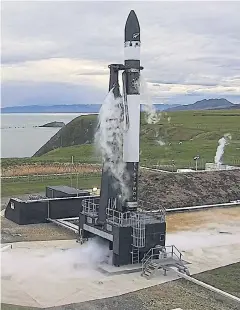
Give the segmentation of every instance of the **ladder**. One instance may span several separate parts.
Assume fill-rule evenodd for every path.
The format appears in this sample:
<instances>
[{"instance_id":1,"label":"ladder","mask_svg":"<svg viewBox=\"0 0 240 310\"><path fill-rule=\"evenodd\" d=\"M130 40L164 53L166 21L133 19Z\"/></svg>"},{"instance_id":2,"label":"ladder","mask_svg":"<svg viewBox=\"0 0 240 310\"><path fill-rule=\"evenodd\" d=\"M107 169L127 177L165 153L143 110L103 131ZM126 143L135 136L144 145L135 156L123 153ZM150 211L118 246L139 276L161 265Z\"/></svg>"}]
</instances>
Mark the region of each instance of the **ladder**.
<instances>
[{"instance_id":1,"label":"ladder","mask_svg":"<svg viewBox=\"0 0 240 310\"><path fill-rule=\"evenodd\" d=\"M145 217L138 213L133 213L131 216L131 225L133 229L132 231L133 245L134 247L141 248L145 247Z\"/></svg>"},{"instance_id":2,"label":"ladder","mask_svg":"<svg viewBox=\"0 0 240 310\"><path fill-rule=\"evenodd\" d=\"M135 247L132 247L132 253L131 251L132 257L132 264L136 264L139 263L139 248Z\"/></svg>"}]
</instances>

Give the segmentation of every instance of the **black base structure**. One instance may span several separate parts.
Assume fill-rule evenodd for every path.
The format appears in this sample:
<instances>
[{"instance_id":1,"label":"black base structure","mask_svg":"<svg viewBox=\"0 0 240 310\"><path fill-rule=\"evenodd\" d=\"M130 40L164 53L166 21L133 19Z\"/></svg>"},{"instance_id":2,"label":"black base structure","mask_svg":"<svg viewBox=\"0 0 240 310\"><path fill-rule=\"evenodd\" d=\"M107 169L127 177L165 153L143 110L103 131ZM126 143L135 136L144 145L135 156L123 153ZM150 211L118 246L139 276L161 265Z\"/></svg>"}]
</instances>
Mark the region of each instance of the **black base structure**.
<instances>
[{"instance_id":1,"label":"black base structure","mask_svg":"<svg viewBox=\"0 0 240 310\"><path fill-rule=\"evenodd\" d=\"M113 251L112 265L117 266L140 263L146 253L151 249L157 246L165 246L166 225L165 218L165 210L160 208L159 212L151 213L145 213L140 211L130 212L132 211L120 212L110 207L115 203L109 199L109 208L106 209L106 220L104 224L99 224L98 218L99 212L99 199L92 198L83 200L83 205L79 220L79 237L82 242L92 236L99 236L109 241L109 249Z\"/></svg>"}]
</instances>

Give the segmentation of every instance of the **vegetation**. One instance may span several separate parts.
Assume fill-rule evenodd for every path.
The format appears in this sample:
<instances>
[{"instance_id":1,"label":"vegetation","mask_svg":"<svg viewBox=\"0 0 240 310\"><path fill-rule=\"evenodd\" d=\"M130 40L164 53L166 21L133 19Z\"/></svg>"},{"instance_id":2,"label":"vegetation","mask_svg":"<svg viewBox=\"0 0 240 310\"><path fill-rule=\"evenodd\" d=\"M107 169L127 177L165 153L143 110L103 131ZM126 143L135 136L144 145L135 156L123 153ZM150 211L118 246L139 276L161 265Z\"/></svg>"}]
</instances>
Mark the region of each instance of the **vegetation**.
<instances>
[{"instance_id":1,"label":"vegetation","mask_svg":"<svg viewBox=\"0 0 240 310\"><path fill-rule=\"evenodd\" d=\"M195 168L195 163L193 159L196 155L200 155L200 159L198 163L198 168L203 169L206 162L213 162L218 144L218 140L226 133L230 133L232 137L231 143L225 147L224 162L226 164L240 165L240 132L239 128L240 118L240 110L215 110L213 111L192 111L161 113L158 121L154 124L147 124L145 114L141 114L140 158L141 165L151 167L156 166L170 170L175 170L180 167L191 168ZM97 121L97 115L79 116L63 128L44 146L37 153L43 155L30 158L18 158L2 159L2 169L16 166L34 164L48 165L54 163L70 163L73 155L74 163L101 163L100 157L97 154L93 144L94 133L96 129ZM46 184L69 184L69 177L63 179L48 179L44 178L44 183L41 179L29 183L19 179L14 183L4 180L2 182L2 196L29 192L43 191ZM95 181L91 182L92 174L89 179L81 179L82 187L92 185Z\"/></svg>"},{"instance_id":2,"label":"vegetation","mask_svg":"<svg viewBox=\"0 0 240 310\"><path fill-rule=\"evenodd\" d=\"M162 113L159 120L154 124L148 124L143 113L141 116L141 133L140 144L141 152L140 156L141 164L149 166L156 165L172 165L173 160L178 167L185 167L194 166L193 158L197 155L200 155L200 165L206 162L213 162L219 139L226 133L230 133L232 136L231 144L226 147L224 158L224 163L229 164L240 165L240 158L239 154L240 146L240 133L239 129L240 115L240 110L223 110L219 111L188 111L180 112ZM93 141L94 131L96 127L96 115L78 117L60 131L64 147L57 148L58 144L54 144L51 140L46 144L48 149L52 148L52 150L43 154L39 157L35 157L34 160L49 161L70 161L73 155L76 162L100 162L94 150ZM44 147L40 150L44 151Z\"/></svg>"},{"instance_id":3,"label":"vegetation","mask_svg":"<svg viewBox=\"0 0 240 310\"><path fill-rule=\"evenodd\" d=\"M240 262L223 267L217 268L209 272L207 272L199 273L193 277L197 279L204 282L217 288L225 291L235 296L240 297L240 284L239 280L238 273L236 273L236 270L240 268Z\"/></svg>"},{"instance_id":4,"label":"vegetation","mask_svg":"<svg viewBox=\"0 0 240 310\"><path fill-rule=\"evenodd\" d=\"M93 141L95 129L97 125L97 115L85 115L76 118L69 123L61 129L44 145L38 150L34 156L40 156L56 148L75 145L88 144L92 143Z\"/></svg>"},{"instance_id":5,"label":"vegetation","mask_svg":"<svg viewBox=\"0 0 240 310\"><path fill-rule=\"evenodd\" d=\"M99 187L101 179L99 174L71 174L67 175L58 176L60 175L38 176L34 176L22 177L7 179L3 179L1 183L2 183L1 196L4 197L26 194L45 192L46 185L47 186L64 185L71 186L84 189L85 188L91 188L95 186Z\"/></svg>"}]
</instances>

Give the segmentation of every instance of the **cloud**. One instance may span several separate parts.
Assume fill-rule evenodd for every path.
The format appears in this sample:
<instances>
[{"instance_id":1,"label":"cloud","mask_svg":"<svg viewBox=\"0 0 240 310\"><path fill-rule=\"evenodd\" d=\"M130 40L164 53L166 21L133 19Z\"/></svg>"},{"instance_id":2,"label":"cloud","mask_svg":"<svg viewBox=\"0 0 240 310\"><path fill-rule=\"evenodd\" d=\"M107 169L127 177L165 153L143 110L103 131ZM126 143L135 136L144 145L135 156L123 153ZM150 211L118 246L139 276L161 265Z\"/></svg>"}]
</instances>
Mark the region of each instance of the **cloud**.
<instances>
[{"instance_id":1,"label":"cloud","mask_svg":"<svg viewBox=\"0 0 240 310\"><path fill-rule=\"evenodd\" d=\"M239 35L240 23L239 15L240 7L240 2L152 2L148 1L142 2L103 2L99 1L79 2L12 1L2 3L2 79L14 95L16 85L23 83L28 86L28 91L36 97L36 86L57 85L63 89L69 89L69 85L73 85L74 90L78 87L83 91L89 92L88 102L100 101L108 89L108 63L122 63L124 55L123 43L124 39L124 25L128 14L131 9L135 10L140 21L142 45L141 52L141 60L144 67L144 74L155 102L180 103L175 100L194 100L195 96L205 98L209 96L217 97L230 96L233 102L240 102L239 88L240 84L239 74L240 70L240 39ZM14 100L2 100L3 105L7 105ZM15 97L15 105L23 100ZM66 95L71 97L68 91Z\"/></svg>"},{"instance_id":2,"label":"cloud","mask_svg":"<svg viewBox=\"0 0 240 310\"><path fill-rule=\"evenodd\" d=\"M35 61L27 61L19 63L9 64L4 64L2 68L3 68L3 81L19 81L48 82L62 82L83 85L89 85L96 84L97 88L102 86L102 84L106 85L105 84L108 79L107 75L109 72L107 65L102 63L90 60L81 60L65 58L52 58L48 59L43 59Z\"/></svg>"},{"instance_id":3,"label":"cloud","mask_svg":"<svg viewBox=\"0 0 240 310\"><path fill-rule=\"evenodd\" d=\"M92 87L87 85L75 85L71 83L43 82L14 81L16 82L6 82L2 83L2 100L5 104L5 106L17 106L32 105L46 105L69 104L88 104L101 103L104 99L107 92L96 89L92 92Z\"/></svg>"}]
</instances>

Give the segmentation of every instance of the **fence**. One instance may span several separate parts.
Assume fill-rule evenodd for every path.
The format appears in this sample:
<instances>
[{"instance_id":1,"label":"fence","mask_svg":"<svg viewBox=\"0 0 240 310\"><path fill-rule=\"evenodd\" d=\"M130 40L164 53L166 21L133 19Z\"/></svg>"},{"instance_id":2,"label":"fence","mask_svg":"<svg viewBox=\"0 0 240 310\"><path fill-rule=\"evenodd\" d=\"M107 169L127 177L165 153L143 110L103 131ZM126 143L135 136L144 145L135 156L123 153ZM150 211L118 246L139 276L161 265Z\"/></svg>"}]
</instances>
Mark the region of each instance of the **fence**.
<instances>
[{"instance_id":1,"label":"fence","mask_svg":"<svg viewBox=\"0 0 240 310\"><path fill-rule=\"evenodd\" d=\"M143 165L146 167L154 169L164 170L172 172L176 172L178 168L179 169L183 169L183 168L187 169L198 170L205 170L205 167L206 163L210 163L212 161L201 159L197 161L197 165L196 166L196 161L192 160L193 161L176 161L172 160L167 163L163 163L156 161L148 161ZM238 159L234 158L234 159L224 162L224 164L234 166L240 167L240 159Z\"/></svg>"},{"instance_id":2,"label":"fence","mask_svg":"<svg viewBox=\"0 0 240 310\"><path fill-rule=\"evenodd\" d=\"M52 178L65 176L69 176L70 178L74 178L78 179L81 175L83 177L96 174L101 174L102 169L102 165L100 164L66 163L60 163L55 162L47 164L34 163L19 165L14 166L2 167L1 174L1 179L5 181L8 178L25 178L26 181L29 182L36 179L41 180L52 177ZM171 160L163 162L155 160L142 161L139 165L149 168L163 170L171 172L175 172L181 168L186 168L194 170L205 170L205 165L211 161L200 158L197 162L193 160L189 161L183 161ZM231 159L223 163L229 165L236 166L240 167L240 159L236 158Z\"/></svg>"},{"instance_id":3,"label":"fence","mask_svg":"<svg viewBox=\"0 0 240 310\"><path fill-rule=\"evenodd\" d=\"M26 184L30 184L31 186L39 184L46 185L67 185L72 187L81 188L86 188L100 185L101 175L100 173L87 173L89 174L79 173L74 174L72 173L67 173L63 174L31 175L20 176L8 177L1 177L2 186L7 185L15 184L16 185Z\"/></svg>"}]
</instances>

